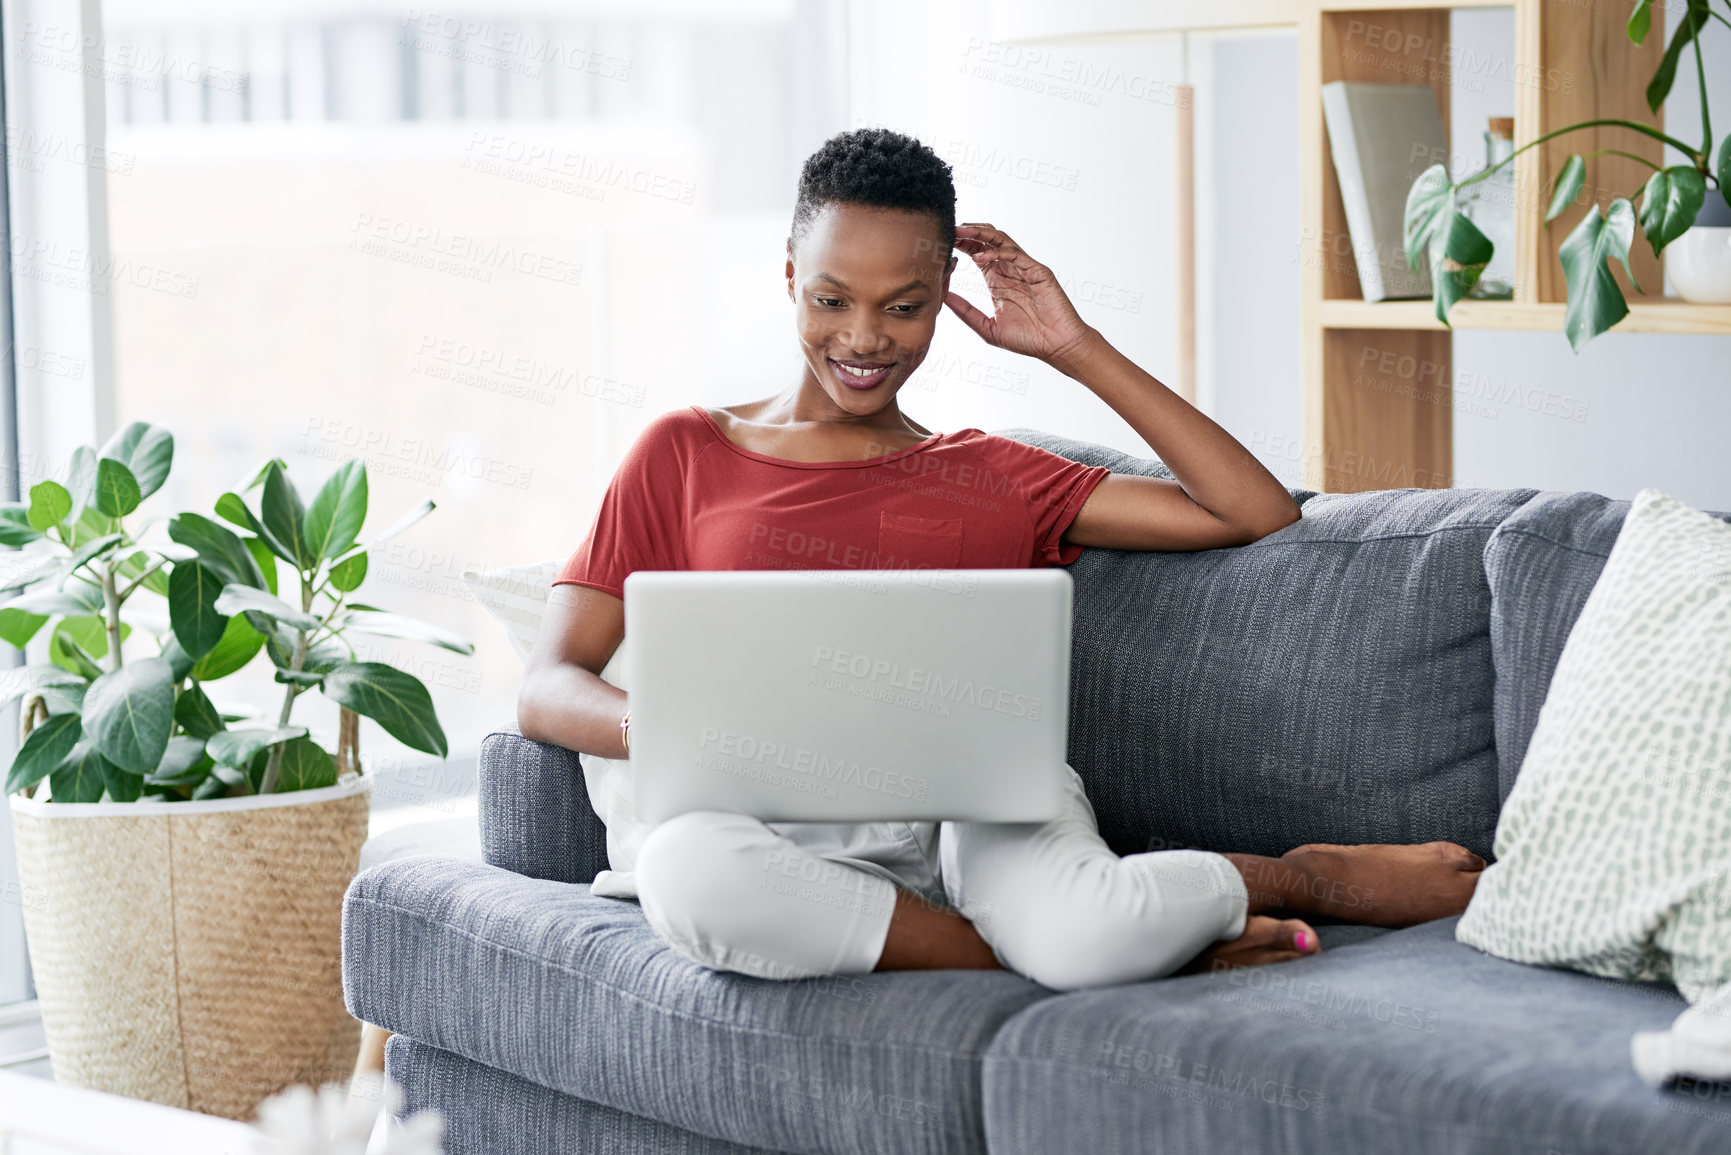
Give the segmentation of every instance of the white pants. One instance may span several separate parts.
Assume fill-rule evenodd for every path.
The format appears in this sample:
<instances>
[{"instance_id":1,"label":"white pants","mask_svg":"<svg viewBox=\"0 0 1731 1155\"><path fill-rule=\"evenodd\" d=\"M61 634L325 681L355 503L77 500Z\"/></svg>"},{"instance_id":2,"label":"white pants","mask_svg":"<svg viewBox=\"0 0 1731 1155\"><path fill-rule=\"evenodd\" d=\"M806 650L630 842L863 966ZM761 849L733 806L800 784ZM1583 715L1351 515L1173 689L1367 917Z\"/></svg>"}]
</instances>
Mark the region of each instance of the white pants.
<instances>
[{"instance_id":1,"label":"white pants","mask_svg":"<svg viewBox=\"0 0 1731 1155\"><path fill-rule=\"evenodd\" d=\"M1176 970L1213 942L1237 938L1245 929L1248 895L1238 871L1222 856L1204 851L1176 850L1118 856L1103 842L1079 777L1071 768L1065 815L1051 822L1010 824L947 822L936 824L937 868L944 904L970 919L1002 965L1052 989L1073 990L1160 977ZM938 900L903 872L822 850L836 845L835 826L812 824L817 853L799 843L803 823L769 823L721 810L684 813L653 828L636 854L636 888L650 925L672 948L704 966L775 979L870 972L881 956L898 890L897 876L911 893ZM929 845L917 829L929 824L907 824L910 842Z\"/></svg>"}]
</instances>

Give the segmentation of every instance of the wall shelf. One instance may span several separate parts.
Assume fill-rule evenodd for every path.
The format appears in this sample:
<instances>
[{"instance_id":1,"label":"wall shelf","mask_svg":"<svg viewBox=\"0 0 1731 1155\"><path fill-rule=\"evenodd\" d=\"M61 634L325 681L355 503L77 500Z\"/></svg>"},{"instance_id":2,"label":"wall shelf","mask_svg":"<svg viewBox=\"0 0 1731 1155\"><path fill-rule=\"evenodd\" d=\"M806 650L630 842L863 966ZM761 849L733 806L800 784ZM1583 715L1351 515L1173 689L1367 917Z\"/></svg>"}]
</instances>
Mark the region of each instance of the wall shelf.
<instances>
[{"instance_id":1,"label":"wall shelf","mask_svg":"<svg viewBox=\"0 0 1731 1155\"><path fill-rule=\"evenodd\" d=\"M1696 304L1672 298L1650 301L1630 300L1630 314L1607 332L1731 335L1731 305ZM1320 303L1320 324L1323 329L1445 330L1435 318L1431 300L1409 300L1368 303L1361 300L1326 300ZM1468 300L1458 303L1450 312L1451 325L1456 329L1535 331L1561 331L1566 304Z\"/></svg>"}]
</instances>

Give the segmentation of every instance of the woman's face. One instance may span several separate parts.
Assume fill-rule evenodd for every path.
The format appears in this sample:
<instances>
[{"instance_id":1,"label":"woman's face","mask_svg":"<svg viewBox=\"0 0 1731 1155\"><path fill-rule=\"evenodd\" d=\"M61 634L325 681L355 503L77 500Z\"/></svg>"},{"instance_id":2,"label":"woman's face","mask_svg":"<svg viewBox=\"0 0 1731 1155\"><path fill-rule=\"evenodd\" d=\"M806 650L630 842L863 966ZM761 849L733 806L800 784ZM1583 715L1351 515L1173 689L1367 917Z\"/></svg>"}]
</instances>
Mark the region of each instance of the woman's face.
<instances>
[{"instance_id":1,"label":"woman's face","mask_svg":"<svg viewBox=\"0 0 1731 1155\"><path fill-rule=\"evenodd\" d=\"M822 209L797 245L790 244L786 270L789 293L796 305L796 325L808 374L838 407L862 417L885 408L927 355L955 259L942 246L937 222L929 214L846 204L831 204Z\"/></svg>"}]
</instances>

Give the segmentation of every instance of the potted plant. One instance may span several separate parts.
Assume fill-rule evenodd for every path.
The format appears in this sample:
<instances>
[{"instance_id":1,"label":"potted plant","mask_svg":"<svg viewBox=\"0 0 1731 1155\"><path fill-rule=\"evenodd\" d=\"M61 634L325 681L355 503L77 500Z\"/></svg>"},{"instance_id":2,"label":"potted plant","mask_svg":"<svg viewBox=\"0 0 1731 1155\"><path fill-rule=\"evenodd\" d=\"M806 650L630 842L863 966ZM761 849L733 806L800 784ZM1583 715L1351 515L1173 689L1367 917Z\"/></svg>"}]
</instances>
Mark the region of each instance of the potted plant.
<instances>
[{"instance_id":1,"label":"potted plant","mask_svg":"<svg viewBox=\"0 0 1731 1155\"><path fill-rule=\"evenodd\" d=\"M347 599L365 580L369 552L433 510L428 499L363 546L368 490L364 462L348 460L306 505L277 457L214 505L218 520L191 512L127 523L171 471L174 439L165 428L135 421L97 450L75 450L65 477L31 486L28 503L0 503L0 544L23 547L0 585L0 638L21 649L47 626L49 660L12 670L0 702L23 696L23 739L4 779L12 807L29 949L55 1074L62 1081L246 1120L265 1097L293 1083L322 1083L351 1069L361 1026L344 1011L340 979L340 905L366 835L369 799L356 748L360 715L415 749L443 756L448 748L425 685L386 663L354 661L350 634L417 639L469 655L473 646L443 630ZM284 693L274 718L218 709L205 687L246 667L263 650ZM335 756L292 719L296 700L315 689L340 707ZM156 653L141 657L122 654L133 623L154 628ZM278 585L282 562L299 583L293 594Z\"/></svg>"},{"instance_id":2,"label":"potted plant","mask_svg":"<svg viewBox=\"0 0 1731 1155\"><path fill-rule=\"evenodd\" d=\"M1715 155L1700 34L1711 20L1731 24L1708 0L1688 0L1681 21L1645 93L1649 108L1656 114L1671 91L1682 58L1691 48L1701 104L1703 139L1699 149L1650 125L1622 119L1592 119L1542 134L1499 162L1454 184L1444 163L1429 167L1411 186L1406 204L1404 238L1408 264L1417 270L1421 253L1429 256L1436 316L1446 325L1451 306L1470 292L1493 255L1495 245L1457 208L1456 195L1461 189L1484 180L1524 151L1559 136L1591 127L1615 126L1656 139L1684 153L1689 163L1663 167L1627 152L1604 148L1588 156L1614 152L1655 169L1643 188L1629 197L1616 197L1603 213L1595 202L1558 248L1568 290L1564 329L1575 351L1626 316L1629 308L1608 264L1615 258L1628 270L1628 253L1638 230L1657 254L1697 228L1717 234L1717 207L1703 217L1710 183L1731 207L1731 134L1722 139ZM1673 269L1673 280L1688 299L1715 299L1711 285L1731 280L1731 263L1731 242L1698 235L1690 238L1686 264ZM1556 179L1544 220L1556 220L1579 196L1585 175L1584 156L1571 156ZM1625 30L1631 43L1641 44L1651 30L1653 0L1637 0ZM1706 298L1692 296L1697 285L1705 286ZM1731 0L1722 1L1731 13Z\"/></svg>"}]
</instances>

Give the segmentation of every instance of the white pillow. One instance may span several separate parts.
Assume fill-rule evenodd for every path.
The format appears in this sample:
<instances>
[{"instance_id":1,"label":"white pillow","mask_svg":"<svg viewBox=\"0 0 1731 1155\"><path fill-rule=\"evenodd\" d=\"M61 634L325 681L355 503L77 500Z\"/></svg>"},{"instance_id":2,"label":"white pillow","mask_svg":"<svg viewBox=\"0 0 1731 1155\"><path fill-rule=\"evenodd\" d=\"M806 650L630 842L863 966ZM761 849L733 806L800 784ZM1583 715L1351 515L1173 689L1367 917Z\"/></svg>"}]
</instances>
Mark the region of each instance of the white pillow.
<instances>
[{"instance_id":1,"label":"white pillow","mask_svg":"<svg viewBox=\"0 0 1731 1155\"><path fill-rule=\"evenodd\" d=\"M1612 978L1672 981L1692 1004L1706 1000L1731 981L1731 526L1651 488L1637 494L1609 558L1564 646L1518 778L1500 815L1494 846L1498 861L1484 872L1456 933L1459 941L1518 962L1565 967Z\"/></svg>"},{"instance_id":2,"label":"white pillow","mask_svg":"<svg viewBox=\"0 0 1731 1155\"><path fill-rule=\"evenodd\" d=\"M466 587L501 625L519 660L525 664L544 617L553 579L564 562L556 558L535 563L485 570L465 569L461 576Z\"/></svg>"},{"instance_id":3,"label":"white pillow","mask_svg":"<svg viewBox=\"0 0 1731 1155\"><path fill-rule=\"evenodd\" d=\"M634 865L638 849L653 826L636 819L632 797L629 762L579 753L591 806L606 825L609 863L614 869L600 872L591 885L592 893L616 897L635 897ZM461 574L465 585L502 626L516 654L525 665L543 621L554 578L563 563L560 558L484 571L469 569ZM599 675L603 681L623 689L622 673L624 646L620 645Z\"/></svg>"}]
</instances>

